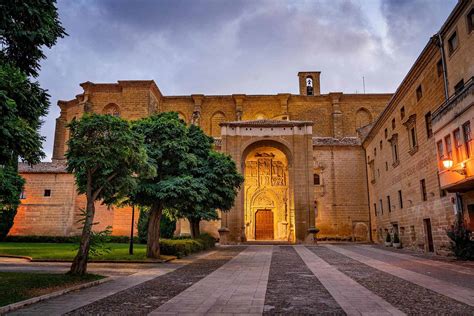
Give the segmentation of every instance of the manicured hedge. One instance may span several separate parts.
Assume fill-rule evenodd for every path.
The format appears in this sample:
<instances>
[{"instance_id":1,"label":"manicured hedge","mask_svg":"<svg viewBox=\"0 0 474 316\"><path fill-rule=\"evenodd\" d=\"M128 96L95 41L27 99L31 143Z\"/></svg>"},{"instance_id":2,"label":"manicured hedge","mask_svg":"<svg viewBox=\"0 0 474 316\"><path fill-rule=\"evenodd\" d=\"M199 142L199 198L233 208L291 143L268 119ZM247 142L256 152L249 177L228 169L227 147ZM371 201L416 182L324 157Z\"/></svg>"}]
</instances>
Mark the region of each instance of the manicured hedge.
<instances>
[{"instance_id":1,"label":"manicured hedge","mask_svg":"<svg viewBox=\"0 0 474 316\"><path fill-rule=\"evenodd\" d=\"M210 234L203 234L192 240L190 237L178 237L171 239L160 239L160 246L161 254L166 255L173 255L179 257L183 257L190 254L215 247L215 240ZM77 243L80 237L48 236L8 236L6 242L38 243ZM129 243L129 237L125 236L110 236L110 243ZM134 242L138 244L138 237L135 237Z\"/></svg>"},{"instance_id":2,"label":"manicured hedge","mask_svg":"<svg viewBox=\"0 0 474 316\"><path fill-rule=\"evenodd\" d=\"M194 239L164 239L160 241L160 248L161 254L166 255L173 255L179 257L183 257L196 252L209 249L215 247L215 239L211 236L207 234L203 234Z\"/></svg>"}]
</instances>

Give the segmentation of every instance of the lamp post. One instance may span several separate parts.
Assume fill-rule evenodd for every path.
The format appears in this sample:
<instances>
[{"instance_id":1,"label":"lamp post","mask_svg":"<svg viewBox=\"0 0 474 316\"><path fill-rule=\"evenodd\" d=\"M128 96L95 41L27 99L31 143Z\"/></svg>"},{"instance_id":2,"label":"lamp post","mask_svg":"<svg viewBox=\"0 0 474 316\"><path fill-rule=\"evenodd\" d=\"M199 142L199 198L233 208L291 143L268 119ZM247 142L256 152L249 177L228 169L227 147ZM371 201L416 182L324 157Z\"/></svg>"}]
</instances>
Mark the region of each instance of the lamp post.
<instances>
[{"instance_id":1,"label":"lamp post","mask_svg":"<svg viewBox=\"0 0 474 316\"><path fill-rule=\"evenodd\" d=\"M134 213L135 211L134 204L132 204L132 211L131 228L130 238L129 253L131 255L133 255L133 246L134 228Z\"/></svg>"}]
</instances>

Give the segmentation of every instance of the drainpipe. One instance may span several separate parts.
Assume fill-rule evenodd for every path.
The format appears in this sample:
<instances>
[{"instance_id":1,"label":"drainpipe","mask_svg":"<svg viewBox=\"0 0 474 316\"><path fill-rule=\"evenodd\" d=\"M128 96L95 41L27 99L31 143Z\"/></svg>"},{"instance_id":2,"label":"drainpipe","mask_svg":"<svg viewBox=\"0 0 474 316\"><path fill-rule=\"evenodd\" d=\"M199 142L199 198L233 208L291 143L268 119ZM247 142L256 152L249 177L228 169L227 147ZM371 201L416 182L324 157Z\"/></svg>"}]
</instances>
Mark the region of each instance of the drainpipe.
<instances>
[{"instance_id":1,"label":"drainpipe","mask_svg":"<svg viewBox=\"0 0 474 316\"><path fill-rule=\"evenodd\" d=\"M369 215L369 240L372 244L373 243L372 230L371 215L371 211L370 209L371 205L370 201L369 184L368 177L369 179L369 173L367 163L367 153L365 147L364 150L364 159L366 171L366 178L367 198L368 207Z\"/></svg>"},{"instance_id":2,"label":"drainpipe","mask_svg":"<svg viewBox=\"0 0 474 316\"><path fill-rule=\"evenodd\" d=\"M438 44L440 51L442 63L443 73L444 84L445 96L445 100L448 100L449 96L448 87L447 70L446 59L444 48L444 44L443 39L440 32L437 33L438 39Z\"/></svg>"}]
</instances>

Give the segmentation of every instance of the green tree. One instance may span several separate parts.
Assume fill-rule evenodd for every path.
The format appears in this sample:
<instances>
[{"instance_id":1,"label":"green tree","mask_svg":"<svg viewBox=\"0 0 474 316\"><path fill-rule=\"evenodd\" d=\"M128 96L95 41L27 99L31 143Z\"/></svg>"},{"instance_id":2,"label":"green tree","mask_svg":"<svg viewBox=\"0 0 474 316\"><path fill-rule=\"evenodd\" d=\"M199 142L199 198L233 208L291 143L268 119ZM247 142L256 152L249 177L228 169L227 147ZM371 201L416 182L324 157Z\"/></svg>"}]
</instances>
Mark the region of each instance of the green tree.
<instances>
[{"instance_id":1,"label":"green tree","mask_svg":"<svg viewBox=\"0 0 474 316\"><path fill-rule=\"evenodd\" d=\"M0 216L2 220L0 227L0 238L7 235L12 225L19 199L17 192L21 192L24 182L18 180L18 159L34 164L40 161L44 156L42 149L43 138L38 134L42 123L40 118L46 114L49 106L49 95L40 86L37 82L32 82L31 77L37 77L40 69L40 61L45 57L42 51L45 47L50 48L56 44L57 39L66 35L58 17L55 1L47 0L0 0L0 147L0 165L3 175L0 179L0 186L8 189L0 191ZM13 199L17 200L12 204Z\"/></svg>"},{"instance_id":2,"label":"green tree","mask_svg":"<svg viewBox=\"0 0 474 316\"><path fill-rule=\"evenodd\" d=\"M212 149L213 139L205 134L200 127L192 125L188 131L188 137L190 145L190 153L195 156L196 163L188 168L188 173L192 178L193 183L206 187L201 191L204 195L199 199L185 197L176 208L175 216L181 218L187 218L190 224L192 238L196 238L200 233L200 222L203 220L214 220L218 219L217 208L224 212L229 211L232 207L239 188L243 181L243 177L238 172L234 161L227 155L216 151Z\"/></svg>"},{"instance_id":3,"label":"green tree","mask_svg":"<svg viewBox=\"0 0 474 316\"><path fill-rule=\"evenodd\" d=\"M133 125L134 130L144 136L146 151L157 172L155 177L151 178L140 177L134 198L138 205L149 207L149 213L147 237L147 258L159 258L160 254L159 240L160 236L160 223L164 208L173 209L184 199L200 201L205 194L205 187L193 180L188 171L196 162L196 158L189 151L189 142L187 136L187 128L184 122L180 120L176 112L165 112L136 121Z\"/></svg>"},{"instance_id":4,"label":"green tree","mask_svg":"<svg viewBox=\"0 0 474 316\"><path fill-rule=\"evenodd\" d=\"M86 195L86 210L79 249L70 270L70 274L82 274L86 273L91 239L91 230L94 223L95 207L95 202L100 201L108 205L122 201L136 185L136 175L147 175L152 176L154 171L147 163L147 157L143 142L143 137L131 130L129 122L117 117L109 115L86 114L79 120L74 120L69 124L70 132L70 140L68 141L67 164L68 171L74 173L78 192Z\"/></svg>"}]
</instances>

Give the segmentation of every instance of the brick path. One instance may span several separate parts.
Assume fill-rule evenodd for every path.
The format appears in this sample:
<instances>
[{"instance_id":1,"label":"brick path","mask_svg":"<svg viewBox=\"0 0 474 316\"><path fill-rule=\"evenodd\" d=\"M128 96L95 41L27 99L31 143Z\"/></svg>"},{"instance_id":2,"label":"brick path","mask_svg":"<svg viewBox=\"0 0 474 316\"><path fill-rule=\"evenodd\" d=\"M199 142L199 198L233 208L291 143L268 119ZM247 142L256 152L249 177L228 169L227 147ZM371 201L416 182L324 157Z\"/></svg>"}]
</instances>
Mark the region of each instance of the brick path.
<instances>
[{"instance_id":1,"label":"brick path","mask_svg":"<svg viewBox=\"0 0 474 316\"><path fill-rule=\"evenodd\" d=\"M456 264L412 256L405 253L393 252L367 245L326 245L320 246L274 246L270 245L239 247L222 247L212 254L199 258L191 258L178 264L148 269L93 288L70 294L30 306L14 313L20 315L27 314L58 315L72 311L74 315L104 315L109 314L132 315L235 315L287 314L366 315L442 314L474 314L474 291L472 284L474 269Z\"/></svg>"}]
</instances>

